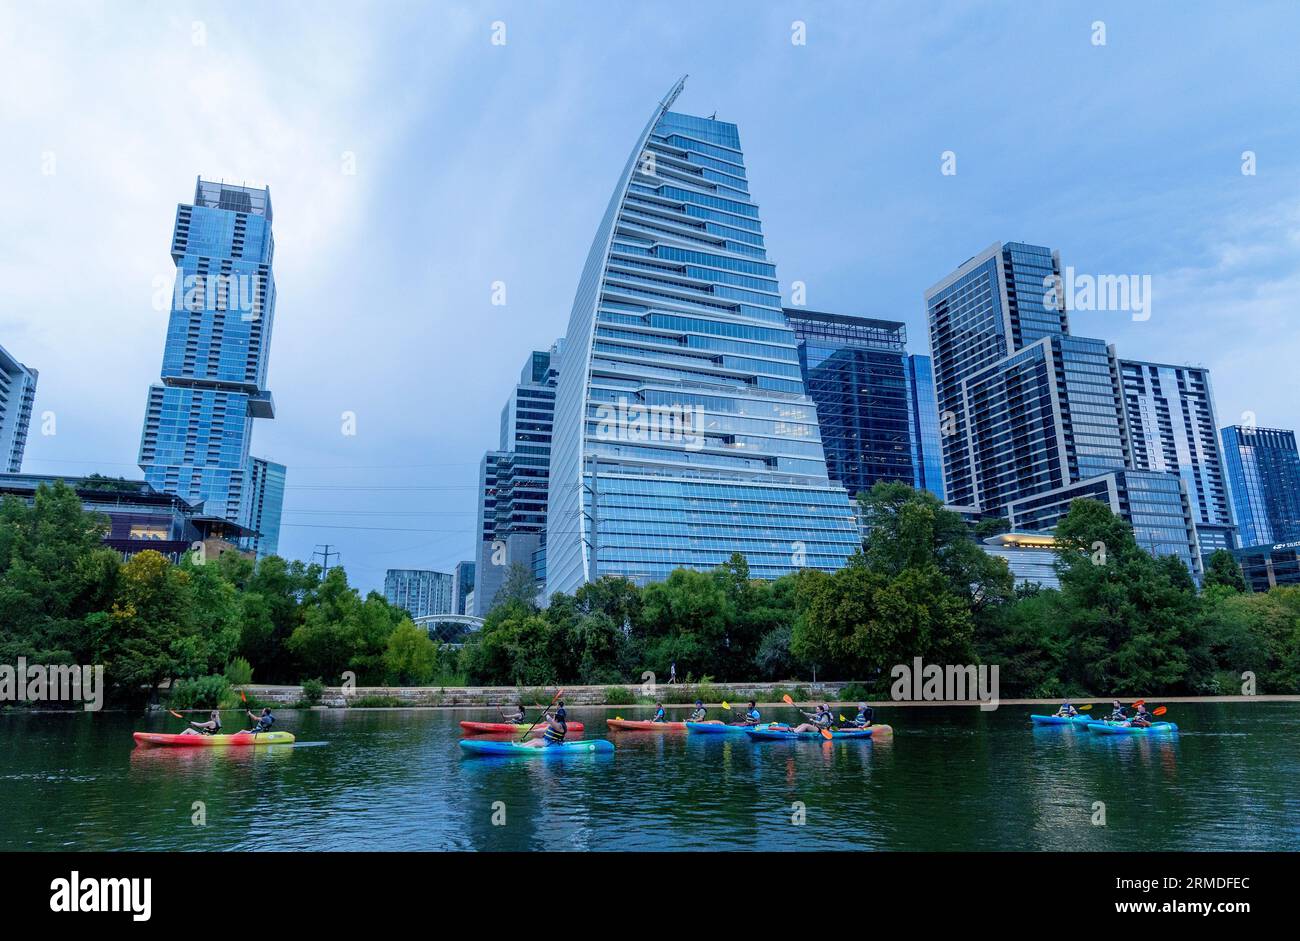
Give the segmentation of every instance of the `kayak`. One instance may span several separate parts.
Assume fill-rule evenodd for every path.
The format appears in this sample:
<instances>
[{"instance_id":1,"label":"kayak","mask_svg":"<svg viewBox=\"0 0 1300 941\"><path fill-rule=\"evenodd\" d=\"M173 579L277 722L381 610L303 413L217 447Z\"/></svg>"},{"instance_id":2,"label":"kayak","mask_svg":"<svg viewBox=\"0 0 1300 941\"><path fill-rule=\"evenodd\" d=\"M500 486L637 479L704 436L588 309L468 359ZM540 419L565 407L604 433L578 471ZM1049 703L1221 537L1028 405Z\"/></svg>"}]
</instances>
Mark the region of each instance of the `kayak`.
<instances>
[{"instance_id":1,"label":"kayak","mask_svg":"<svg viewBox=\"0 0 1300 941\"><path fill-rule=\"evenodd\" d=\"M1178 726L1170 722L1157 722L1147 727L1132 726L1114 723L1096 722L1088 727L1092 732L1107 735L1120 735L1129 734L1136 735L1152 733L1172 733L1178 731Z\"/></svg>"},{"instance_id":2,"label":"kayak","mask_svg":"<svg viewBox=\"0 0 1300 941\"><path fill-rule=\"evenodd\" d=\"M760 740L811 740L826 741L825 737L819 732L795 732L789 729L767 728L769 729L750 729L746 730L751 739ZM862 729L831 730L833 740L846 739L870 739L875 731L874 726Z\"/></svg>"},{"instance_id":3,"label":"kayak","mask_svg":"<svg viewBox=\"0 0 1300 941\"><path fill-rule=\"evenodd\" d=\"M645 720L606 719L607 725L610 730L621 731L681 731L686 729L686 722L657 722Z\"/></svg>"},{"instance_id":4,"label":"kayak","mask_svg":"<svg viewBox=\"0 0 1300 941\"><path fill-rule=\"evenodd\" d=\"M510 742L475 740L461 740L459 744L464 751L473 754L504 755L525 755L547 757L558 757L577 754L602 753L613 753L614 745L607 740L601 739L572 741L550 746L536 747Z\"/></svg>"},{"instance_id":5,"label":"kayak","mask_svg":"<svg viewBox=\"0 0 1300 941\"><path fill-rule=\"evenodd\" d=\"M467 733L472 734L497 733L510 733L523 734L531 727L527 724L520 724L462 721L459 726ZM566 729L571 732L584 731L584 725L579 722L569 722ZM545 723L539 723L533 729L534 734L543 734L547 727Z\"/></svg>"},{"instance_id":6,"label":"kayak","mask_svg":"<svg viewBox=\"0 0 1300 941\"><path fill-rule=\"evenodd\" d=\"M1082 715L1071 717L1064 717L1053 715L1035 715L1031 714L1030 717L1035 724L1042 725L1070 725L1087 726L1093 722L1098 721L1086 715Z\"/></svg>"},{"instance_id":7,"label":"kayak","mask_svg":"<svg viewBox=\"0 0 1300 941\"><path fill-rule=\"evenodd\" d=\"M704 722L692 722L688 721L683 724L689 732L705 734L742 734L753 729L767 729L772 723L767 723L754 726Z\"/></svg>"},{"instance_id":8,"label":"kayak","mask_svg":"<svg viewBox=\"0 0 1300 941\"><path fill-rule=\"evenodd\" d=\"M254 734L246 732L210 735L196 734L174 734L134 732L133 736L137 745L177 746L186 747L244 746L294 743L295 738L292 733L281 731L272 731Z\"/></svg>"}]
</instances>

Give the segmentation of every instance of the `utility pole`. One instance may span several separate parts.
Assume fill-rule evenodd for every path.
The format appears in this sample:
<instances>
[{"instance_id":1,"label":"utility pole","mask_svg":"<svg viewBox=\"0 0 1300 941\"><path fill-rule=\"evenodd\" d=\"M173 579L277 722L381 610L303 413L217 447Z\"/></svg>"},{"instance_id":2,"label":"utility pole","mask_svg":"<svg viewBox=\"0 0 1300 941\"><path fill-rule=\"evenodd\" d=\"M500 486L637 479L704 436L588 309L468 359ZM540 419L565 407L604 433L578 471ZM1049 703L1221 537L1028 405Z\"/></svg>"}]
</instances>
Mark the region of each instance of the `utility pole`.
<instances>
[{"instance_id":1,"label":"utility pole","mask_svg":"<svg viewBox=\"0 0 1300 941\"><path fill-rule=\"evenodd\" d=\"M318 555L322 556L324 561L323 574L328 572L329 566L329 560L331 556L339 556L338 551L331 551L333 544L317 544L322 546L312 553L313 560Z\"/></svg>"}]
</instances>

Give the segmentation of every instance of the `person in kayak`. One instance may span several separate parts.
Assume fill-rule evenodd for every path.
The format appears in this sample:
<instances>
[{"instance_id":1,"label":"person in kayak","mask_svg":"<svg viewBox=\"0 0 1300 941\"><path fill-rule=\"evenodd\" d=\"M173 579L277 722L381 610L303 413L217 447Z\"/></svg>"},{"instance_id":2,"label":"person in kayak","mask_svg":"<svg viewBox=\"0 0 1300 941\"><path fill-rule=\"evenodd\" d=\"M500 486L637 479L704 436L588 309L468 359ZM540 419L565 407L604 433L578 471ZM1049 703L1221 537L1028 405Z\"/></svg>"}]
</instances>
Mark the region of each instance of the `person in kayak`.
<instances>
[{"instance_id":1,"label":"person in kayak","mask_svg":"<svg viewBox=\"0 0 1300 941\"><path fill-rule=\"evenodd\" d=\"M523 724L526 717L525 712L521 703L517 703L514 712L510 714L505 713L499 709L498 710L505 722L511 724Z\"/></svg>"},{"instance_id":2,"label":"person in kayak","mask_svg":"<svg viewBox=\"0 0 1300 941\"><path fill-rule=\"evenodd\" d=\"M741 722L744 725L755 726L761 723L761 715L756 706L756 701L751 700Z\"/></svg>"},{"instance_id":3,"label":"person in kayak","mask_svg":"<svg viewBox=\"0 0 1300 941\"><path fill-rule=\"evenodd\" d=\"M695 722L700 722L704 721L706 714L706 710L702 701L697 699L693 710L690 716L690 721Z\"/></svg>"},{"instance_id":4,"label":"person in kayak","mask_svg":"<svg viewBox=\"0 0 1300 941\"><path fill-rule=\"evenodd\" d=\"M666 713L662 703L657 701L656 706L656 712L652 720L653 722L660 723L666 722Z\"/></svg>"},{"instance_id":5,"label":"person in kayak","mask_svg":"<svg viewBox=\"0 0 1300 941\"><path fill-rule=\"evenodd\" d=\"M790 731L797 733L818 732L823 729L831 729L834 719L828 704L822 703L814 713L803 713L812 721L799 724Z\"/></svg>"},{"instance_id":6,"label":"person in kayak","mask_svg":"<svg viewBox=\"0 0 1300 941\"><path fill-rule=\"evenodd\" d=\"M1114 700L1112 706L1112 713L1107 717L1107 721L1112 721L1117 722L1128 721L1128 716L1125 708L1119 700Z\"/></svg>"},{"instance_id":7,"label":"person in kayak","mask_svg":"<svg viewBox=\"0 0 1300 941\"><path fill-rule=\"evenodd\" d=\"M541 737L521 743L529 747L544 747L562 744L567 733L567 714L563 700L559 700L556 705L556 711L553 717L549 711L542 716L548 724Z\"/></svg>"},{"instance_id":8,"label":"person in kayak","mask_svg":"<svg viewBox=\"0 0 1300 941\"><path fill-rule=\"evenodd\" d=\"M855 728L866 728L872 725L874 717L874 710L865 702L859 703L857 715L851 720L850 725Z\"/></svg>"},{"instance_id":9,"label":"person in kayak","mask_svg":"<svg viewBox=\"0 0 1300 941\"><path fill-rule=\"evenodd\" d=\"M246 710L250 719L254 720L254 727L247 732L250 734L255 734L270 731L275 719L271 711L270 707L264 707L260 715L256 715L250 710Z\"/></svg>"},{"instance_id":10,"label":"person in kayak","mask_svg":"<svg viewBox=\"0 0 1300 941\"><path fill-rule=\"evenodd\" d=\"M1068 699L1060 707L1056 715L1059 717L1072 718L1080 714Z\"/></svg>"},{"instance_id":11,"label":"person in kayak","mask_svg":"<svg viewBox=\"0 0 1300 941\"><path fill-rule=\"evenodd\" d=\"M200 734L207 735L211 735L218 734L222 728L221 724L219 711L215 709L211 711L209 720L205 722L198 722L192 721L189 723L191 727L184 730L181 734L190 735Z\"/></svg>"},{"instance_id":12,"label":"person in kayak","mask_svg":"<svg viewBox=\"0 0 1300 941\"><path fill-rule=\"evenodd\" d=\"M1152 716L1147 711L1144 703L1139 703L1136 707L1136 711L1130 722L1130 726L1146 728L1152 724Z\"/></svg>"}]
</instances>

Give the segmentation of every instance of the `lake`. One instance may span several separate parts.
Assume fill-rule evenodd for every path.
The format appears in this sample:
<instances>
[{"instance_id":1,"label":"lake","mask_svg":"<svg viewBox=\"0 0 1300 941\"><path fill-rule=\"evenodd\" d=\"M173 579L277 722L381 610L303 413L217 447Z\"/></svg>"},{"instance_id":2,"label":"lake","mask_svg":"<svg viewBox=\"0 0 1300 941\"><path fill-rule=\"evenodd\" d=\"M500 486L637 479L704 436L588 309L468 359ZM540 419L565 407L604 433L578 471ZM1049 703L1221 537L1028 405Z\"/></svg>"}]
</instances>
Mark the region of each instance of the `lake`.
<instances>
[{"instance_id":1,"label":"lake","mask_svg":"<svg viewBox=\"0 0 1300 941\"><path fill-rule=\"evenodd\" d=\"M169 715L7 713L0 717L0 850L1084 850L1295 850L1300 844L1299 703L1175 703L1166 717L1182 729L1175 737L1104 737L1065 727L1032 728L1026 716L1047 707L1005 706L992 713L953 707L879 708L876 717L897 731L891 741L752 742L746 737L633 732L606 733L605 717L649 718L650 708L570 709L570 720L587 723L583 737L609 737L616 753L548 759L463 757L459 719L494 720L489 710L280 711L276 728L294 732L300 745L218 749L134 748L132 730L179 732L182 723ZM767 709L766 718L794 718L793 710ZM1104 803L1104 825L1095 825L1095 802ZM206 825L195 825L196 803L201 802Z\"/></svg>"}]
</instances>

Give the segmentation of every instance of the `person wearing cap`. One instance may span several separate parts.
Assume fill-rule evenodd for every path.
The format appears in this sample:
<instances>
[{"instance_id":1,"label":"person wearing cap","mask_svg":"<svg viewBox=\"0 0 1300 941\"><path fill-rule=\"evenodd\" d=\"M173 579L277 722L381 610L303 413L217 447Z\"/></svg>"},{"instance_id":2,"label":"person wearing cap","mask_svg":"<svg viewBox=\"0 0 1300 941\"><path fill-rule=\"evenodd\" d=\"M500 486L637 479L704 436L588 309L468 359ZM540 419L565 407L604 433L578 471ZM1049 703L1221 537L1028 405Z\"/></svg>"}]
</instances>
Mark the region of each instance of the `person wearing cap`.
<instances>
[{"instance_id":1,"label":"person wearing cap","mask_svg":"<svg viewBox=\"0 0 1300 941\"><path fill-rule=\"evenodd\" d=\"M700 722L704 721L706 714L706 710L701 699L697 699L693 710L690 716L690 721L695 722Z\"/></svg>"},{"instance_id":2,"label":"person wearing cap","mask_svg":"<svg viewBox=\"0 0 1300 941\"><path fill-rule=\"evenodd\" d=\"M858 712L850 724L856 728L865 728L871 726L874 716L873 709L865 702L858 703Z\"/></svg>"}]
</instances>

